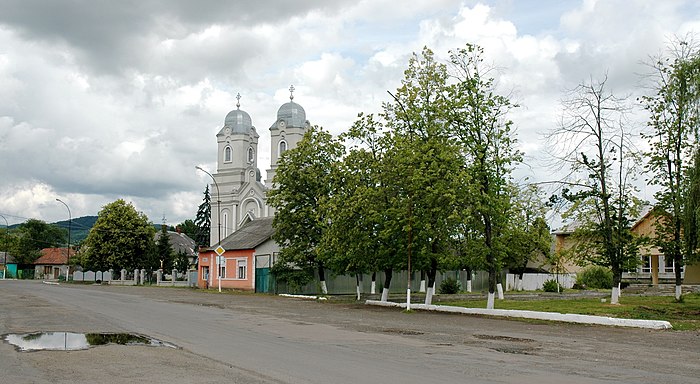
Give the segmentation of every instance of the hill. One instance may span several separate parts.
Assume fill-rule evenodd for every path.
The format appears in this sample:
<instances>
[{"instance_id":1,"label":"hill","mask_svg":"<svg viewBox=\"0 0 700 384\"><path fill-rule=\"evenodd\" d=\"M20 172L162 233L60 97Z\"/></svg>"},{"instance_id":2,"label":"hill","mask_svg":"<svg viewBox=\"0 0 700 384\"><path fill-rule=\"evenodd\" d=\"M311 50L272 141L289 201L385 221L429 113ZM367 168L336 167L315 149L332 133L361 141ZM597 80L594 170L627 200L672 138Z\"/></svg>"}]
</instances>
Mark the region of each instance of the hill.
<instances>
[{"instance_id":1,"label":"hill","mask_svg":"<svg viewBox=\"0 0 700 384\"><path fill-rule=\"evenodd\" d=\"M93 227L97 220L98 216L82 216L84 217L75 218L71 220L71 244L77 244L83 241L87 236L91 228ZM53 224L65 229L68 230L68 219L63 221L55 222Z\"/></svg>"}]
</instances>

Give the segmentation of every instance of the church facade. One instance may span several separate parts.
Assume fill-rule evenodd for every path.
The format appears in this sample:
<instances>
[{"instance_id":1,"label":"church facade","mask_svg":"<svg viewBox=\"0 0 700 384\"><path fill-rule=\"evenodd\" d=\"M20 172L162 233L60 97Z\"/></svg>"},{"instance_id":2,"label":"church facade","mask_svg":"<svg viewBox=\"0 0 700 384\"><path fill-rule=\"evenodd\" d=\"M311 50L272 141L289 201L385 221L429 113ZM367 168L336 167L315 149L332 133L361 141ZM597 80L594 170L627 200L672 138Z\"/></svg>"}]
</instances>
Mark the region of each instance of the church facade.
<instances>
[{"instance_id":1,"label":"church facade","mask_svg":"<svg viewBox=\"0 0 700 384\"><path fill-rule=\"evenodd\" d=\"M217 134L217 170L212 176L216 182L211 185L211 225L210 244L215 245L237 230L246 221L274 215L274 208L267 206L267 191L273 187L272 181L276 172L278 159L283 152L296 146L303 136L309 126L305 111L302 106L293 101L293 87L290 87L290 101L279 107L276 119L269 128L270 132L271 166L267 171L266 179L263 184L258 162L259 135L249 114L240 108L240 95L237 96L238 102L235 109L227 113L223 125Z\"/></svg>"},{"instance_id":2,"label":"church facade","mask_svg":"<svg viewBox=\"0 0 700 384\"><path fill-rule=\"evenodd\" d=\"M271 165L264 184L258 164L259 135L249 114L240 108L240 94L235 109L226 114L223 125L216 136L217 144L217 170L212 176L215 182L210 186L211 200L211 215L210 248L200 249L198 266L199 270L198 287L203 288L213 287L268 292L270 288L269 269L274 262L279 247L272 239L272 219L275 212L267 203L267 192L272 188L279 158L285 151L296 147L309 127L304 108L294 102L293 87L290 87L290 101L279 107L276 119L269 128L270 132ZM215 252L219 245L225 250L220 257Z\"/></svg>"}]
</instances>

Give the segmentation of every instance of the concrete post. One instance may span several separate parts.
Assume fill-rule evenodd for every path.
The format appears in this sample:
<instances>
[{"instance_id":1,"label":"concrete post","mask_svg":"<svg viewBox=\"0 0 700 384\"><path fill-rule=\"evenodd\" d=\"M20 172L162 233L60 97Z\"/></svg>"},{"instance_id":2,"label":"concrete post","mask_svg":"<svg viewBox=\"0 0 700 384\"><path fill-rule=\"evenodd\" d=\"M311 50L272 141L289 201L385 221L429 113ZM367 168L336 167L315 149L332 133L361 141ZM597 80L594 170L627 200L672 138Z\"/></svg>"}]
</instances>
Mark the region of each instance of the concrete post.
<instances>
[{"instance_id":1,"label":"concrete post","mask_svg":"<svg viewBox=\"0 0 700 384\"><path fill-rule=\"evenodd\" d=\"M140 272L140 282L142 285L145 284L145 274L146 270L145 269L141 269Z\"/></svg>"},{"instance_id":2,"label":"concrete post","mask_svg":"<svg viewBox=\"0 0 700 384\"><path fill-rule=\"evenodd\" d=\"M134 271L134 284L137 285L139 284L139 271L140 270L136 269Z\"/></svg>"},{"instance_id":3,"label":"concrete post","mask_svg":"<svg viewBox=\"0 0 700 384\"><path fill-rule=\"evenodd\" d=\"M157 284L159 285L161 283L163 276L163 271L162 269L158 269L157 272Z\"/></svg>"},{"instance_id":4,"label":"concrete post","mask_svg":"<svg viewBox=\"0 0 700 384\"><path fill-rule=\"evenodd\" d=\"M127 273L126 269L122 269L121 272L120 279L122 282L123 283L126 279L126 271Z\"/></svg>"},{"instance_id":5,"label":"concrete post","mask_svg":"<svg viewBox=\"0 0 700 384\"><path fill-rule=\"evenodd\" d=\"M171 280L171 284L174 285L177 277L177 270L175 269L172 270Z\"/></svg>"}]
</instances>

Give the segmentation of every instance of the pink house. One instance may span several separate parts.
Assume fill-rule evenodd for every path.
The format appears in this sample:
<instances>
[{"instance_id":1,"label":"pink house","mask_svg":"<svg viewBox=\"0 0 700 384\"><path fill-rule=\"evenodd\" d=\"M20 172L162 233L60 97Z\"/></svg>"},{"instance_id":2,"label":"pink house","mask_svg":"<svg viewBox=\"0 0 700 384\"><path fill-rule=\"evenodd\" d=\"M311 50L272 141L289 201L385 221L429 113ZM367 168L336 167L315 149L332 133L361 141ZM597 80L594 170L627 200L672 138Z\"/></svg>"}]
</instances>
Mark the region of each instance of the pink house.
<instances>
[{"instance_id":1,"label":"pink house","mask_svg":"<svg viewBox=\"0 0 700 384\"><path fill-rule=\"evenodd\" d=\"M249 221L244 224L236 231L221 241L221 246L226 250L222 255L223 262L217 270L216 265L217 255L215 251L217 244L205 249L201 249L199 253L199 259L198 288L218 288L220 276L222 289L229 289L254 291L256 287L256 256L264 254L271 254L277 251L277 246L271 237L273 233L272 223L273 217L266 217Z\"/></svg>"}]
</instances>

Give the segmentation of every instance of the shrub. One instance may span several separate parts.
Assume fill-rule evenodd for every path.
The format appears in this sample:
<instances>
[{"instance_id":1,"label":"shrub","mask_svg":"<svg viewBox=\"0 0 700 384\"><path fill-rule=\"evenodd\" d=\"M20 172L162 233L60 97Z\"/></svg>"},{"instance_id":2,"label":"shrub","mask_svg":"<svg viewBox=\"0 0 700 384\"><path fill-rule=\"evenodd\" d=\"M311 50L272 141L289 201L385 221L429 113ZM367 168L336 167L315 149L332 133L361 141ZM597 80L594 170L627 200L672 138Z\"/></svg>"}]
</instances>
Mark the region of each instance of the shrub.
<instances>
[{"instance_id":1,"label":"shrub","mask_svg":"<svg viewBox=\"0 0 700 384\"><path fill-rule=\"evenodd\" d=\"M556 280L550 280L552 279L545 281L543 284L543 291L548 292L560 292L564 289L560 287ZM559 291L558 289L559 286Z\"/></svg>"},{"instance_id":2,"label":"shrub","mask_svg":"<svg viewBox=\"0 0 700 384\"><path fill-rule=\"evenodd\" d=\"M590 289L611 289L613 278L612 271L602 266L591 266L580 272L577 276L577 284Z\"/></svg>"},{"instance_id":3,"label":"shrub","mask_svg":"<svg viewBox=\"0 0 700 384\"><path fill-rule=\"evenodd\" d=\"M460 286L460 282L453 278L447 278L441 282L439 289L440 294L455 294L459 292L461 287Z\"/></svg>"}]
</instances>

